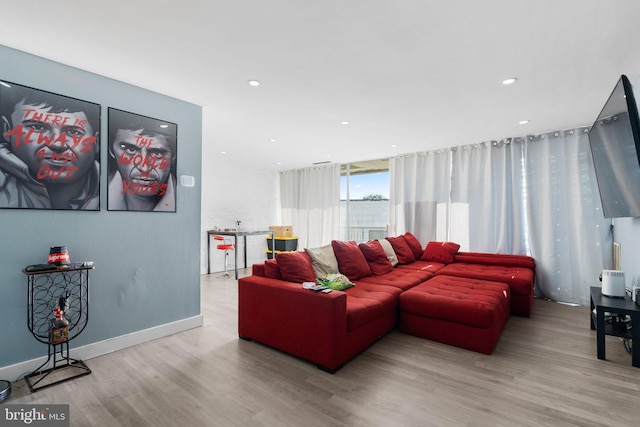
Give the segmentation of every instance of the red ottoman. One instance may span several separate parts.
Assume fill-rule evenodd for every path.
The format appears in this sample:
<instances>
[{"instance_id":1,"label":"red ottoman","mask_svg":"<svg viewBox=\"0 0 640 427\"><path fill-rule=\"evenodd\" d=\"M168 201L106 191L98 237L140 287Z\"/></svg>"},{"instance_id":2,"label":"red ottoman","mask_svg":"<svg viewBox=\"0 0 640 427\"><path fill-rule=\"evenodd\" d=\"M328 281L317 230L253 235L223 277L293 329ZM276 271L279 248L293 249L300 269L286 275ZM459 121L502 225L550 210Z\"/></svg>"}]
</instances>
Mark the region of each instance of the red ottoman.
<instances>
[{"instance_id":1,"label":"red ottoman","mask_svg":"<svg viewBox=\"0 0 640 427\"><path fill-rule=\"evenodd\" d=\"M441 275L402 293L399 297L400 319L400 332L487 354L491 354L509 316L511 292L509 286L505 283Z\"/></svg>"}]
</instances>

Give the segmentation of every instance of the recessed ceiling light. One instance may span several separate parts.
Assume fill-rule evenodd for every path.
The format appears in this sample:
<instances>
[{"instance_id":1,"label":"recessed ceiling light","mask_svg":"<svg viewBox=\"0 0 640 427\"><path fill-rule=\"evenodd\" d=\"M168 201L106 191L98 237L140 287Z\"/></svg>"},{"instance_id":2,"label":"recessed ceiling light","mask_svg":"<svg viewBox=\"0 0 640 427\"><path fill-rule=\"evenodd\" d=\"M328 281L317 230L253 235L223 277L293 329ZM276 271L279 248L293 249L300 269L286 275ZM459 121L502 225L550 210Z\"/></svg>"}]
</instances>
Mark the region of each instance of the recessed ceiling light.
<instances>
[{"instance_id":1,"label":"recessed ceiling light","mask_svg":"<svg viewBox=\"0 0 640 427\"><path fill-rule=\"evenodd\" d=\"M518 123L522 125L525 124L529 123L529 120L522 120Z\"/></svg>"},{"instance_id":2,"label":"recessed ceiling light","mask_svg":"<svg viewBox=\"0 0 640 427\"><path fill-rule=\"evenodd\" d=\"M260 81L256 80L248 80L248 84L251 86L258 86L260 85Z\"/></svg>"},{"instance_id":3,"label":"recessed ceiling light","mask_svg":"<svg viewBox=\"0 0 640 427\"><path fill-rule=\"evenodd\" d=\"M276 142L276 139L269 139L269 142L273 143Z\"/></svg>"},{"instance_id":4,"label":"recessed ceiling light","mask_svg":"<svg viewBox=\"0 0 640 427\"><path fill-rule=\"evenodd\" d=\"M220 154L224 154L222 155L226 154L226 151L221 151Z\"/></svg>"},{"instance_id":5,"label":"recessed ceiling light","mask_svg":"<svg viewBox=\"0 0 640 427\"><path fill-rule=\"evenodd\" d=\"M392 148L396 148L398 146L396 144L392 144L391 146Z\"/></svg>"},{"instance_id":6,"label":"recessed ceiling light","mask_svg":"<svg viewBox=\"0 0 640 427\"><path fill-rule=\"evenodd\" d=\"M514 77L503 80L502 83L504 85L510 85L515 83L518 79Z\"/></svg>"},{"instance_id":7,"label":"recessed ceiling light","mask_svg":"<svg viewBox=\"0 0 640 427\"><path fill-rule=\"evenodd\" d=\"M351 123L348 121L342 121L341 124L344 125L348 125Z\"/></svg>"}]
</instances>

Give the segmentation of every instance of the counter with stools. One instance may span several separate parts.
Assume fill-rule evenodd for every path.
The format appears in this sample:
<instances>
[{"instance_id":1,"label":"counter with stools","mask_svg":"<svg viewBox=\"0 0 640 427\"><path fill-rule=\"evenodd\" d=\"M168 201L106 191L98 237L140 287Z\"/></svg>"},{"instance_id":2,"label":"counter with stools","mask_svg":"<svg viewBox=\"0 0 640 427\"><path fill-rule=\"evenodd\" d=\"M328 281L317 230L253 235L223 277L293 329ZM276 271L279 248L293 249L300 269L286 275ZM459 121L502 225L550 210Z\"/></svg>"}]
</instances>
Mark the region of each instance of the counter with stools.
<instances>
[{"instance_id":1,"label":"counter with stools","mask_svg":"<svg viewBox=\"0 0 640 427\"><path fill-rule=\"evenodd\" d=\"M234 256L235 266L235 279L238 279L238 237L243 237L244 267L247 268L247 236L261 236L268 235L270 236L272 245L274 245L274 231L272 230L245 231L239 230L207 230L207 273L211 274L211 264L210 260L211 246L211 238L214 236L226 236L233 237Z\"/></svg>"}]
</instances>

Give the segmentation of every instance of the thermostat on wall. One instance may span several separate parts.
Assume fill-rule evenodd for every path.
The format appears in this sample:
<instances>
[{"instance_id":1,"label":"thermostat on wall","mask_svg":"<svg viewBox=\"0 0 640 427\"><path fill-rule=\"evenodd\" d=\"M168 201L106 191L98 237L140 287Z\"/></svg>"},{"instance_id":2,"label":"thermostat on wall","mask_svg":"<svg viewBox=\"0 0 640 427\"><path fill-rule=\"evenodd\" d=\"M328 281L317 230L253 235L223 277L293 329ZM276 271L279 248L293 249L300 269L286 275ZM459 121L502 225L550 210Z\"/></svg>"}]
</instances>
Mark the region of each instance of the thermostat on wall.
<instances>
[{"instance_id":1,"label":"thermostat on wall","mask_svg":"<svg viewBox=\"0 0 640 427\"><path fill-rule=\"evenodd\" d=\"M181 175L180 178L180 185L186 187L194 187L195 183L195 180L193 176L183 175Z\"/></svg>"}]
</instances>

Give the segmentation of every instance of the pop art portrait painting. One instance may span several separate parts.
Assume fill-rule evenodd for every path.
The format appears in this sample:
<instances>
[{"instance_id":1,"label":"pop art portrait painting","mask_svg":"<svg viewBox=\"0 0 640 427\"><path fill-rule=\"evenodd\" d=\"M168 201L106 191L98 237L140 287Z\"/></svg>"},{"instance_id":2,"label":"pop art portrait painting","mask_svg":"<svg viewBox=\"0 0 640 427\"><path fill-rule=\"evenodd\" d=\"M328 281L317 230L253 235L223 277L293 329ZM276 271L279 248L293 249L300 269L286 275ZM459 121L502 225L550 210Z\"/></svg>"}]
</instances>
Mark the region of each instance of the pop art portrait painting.
<instances>
[{"instance_id":1,"label":"pop art portrait painting","mask_svg":"<svg viewBox=\"0 0 640 427\"><path fill-rule=\"evenodd\" d=\"M112 108L108 108L108 211L119 211L176 212L177 124Z\"/></svg>"},{"instance_id":2,"label":"pop art portrait painting","mask_svg":"<svg viewBox=\"0 0 640 427\"><path fill-rule=\"evenodd\" d=\"M0 80L0 118L2 133L0 143L0 208L75 210L95 211L100 209L100 168L99 137L101 108L99 104Z\"/></svg>"}]
</instances>

